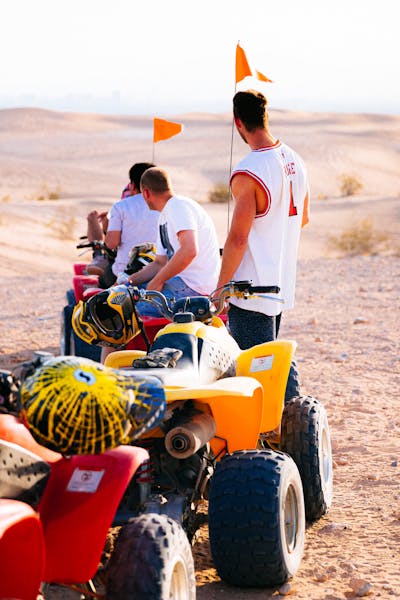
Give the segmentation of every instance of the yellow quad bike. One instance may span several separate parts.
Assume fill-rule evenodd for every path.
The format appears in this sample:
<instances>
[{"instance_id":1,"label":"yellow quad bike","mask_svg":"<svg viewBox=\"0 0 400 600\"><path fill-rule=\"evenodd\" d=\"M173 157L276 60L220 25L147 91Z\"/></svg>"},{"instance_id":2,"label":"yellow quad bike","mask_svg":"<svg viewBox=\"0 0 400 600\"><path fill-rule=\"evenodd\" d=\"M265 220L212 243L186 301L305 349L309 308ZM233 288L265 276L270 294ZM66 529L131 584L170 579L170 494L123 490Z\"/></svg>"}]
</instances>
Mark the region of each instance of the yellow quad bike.
<instances>
[{"instance_id":1,"label":"yellow quad bike","mask_svg":"<svg viewBox=\"0 0 400 600\"><path fill-rule=\"evenodd\" d=\"M104 364L114 368L132 370L132 374L157 376L164 385L168 409L162 422L137 442L149 451L151 457L147 472L141 474L134 482L142 491L136 505L126 506L127 511L164 512L181 522L190 540L200 524L198 509L203 499L208 499L208 522L212 559L221 578L232 585L268 587L282 584L295 574L302 559L306 521L312 522L327 512L332 501L332 463L329 427L325 408L312 397L295 397L284 406L285 389L296 342L288 340L273 341L242 351L229 333L220 316L229 297L249 298L253 295L280 292L276 287L253 287L249 281L229 282L222 290L216 307L211 297L193 297L177 300L169 307L163 293L122 286L112 289L106 300L90 307L90 328L100 327L106 339L111 339L111 326L121 332L124 328L119 321L126 319L126 294L135 306L140 300L156 304L170 323L158 332L148 352L133 350L119 350L108 355ZM129 536L119 540L120 550L115 556L129 552ZM124 561L110 565L113 572L124 568ZM78 330L85 326L81 320Z\"/></svg>"}]
</instances>

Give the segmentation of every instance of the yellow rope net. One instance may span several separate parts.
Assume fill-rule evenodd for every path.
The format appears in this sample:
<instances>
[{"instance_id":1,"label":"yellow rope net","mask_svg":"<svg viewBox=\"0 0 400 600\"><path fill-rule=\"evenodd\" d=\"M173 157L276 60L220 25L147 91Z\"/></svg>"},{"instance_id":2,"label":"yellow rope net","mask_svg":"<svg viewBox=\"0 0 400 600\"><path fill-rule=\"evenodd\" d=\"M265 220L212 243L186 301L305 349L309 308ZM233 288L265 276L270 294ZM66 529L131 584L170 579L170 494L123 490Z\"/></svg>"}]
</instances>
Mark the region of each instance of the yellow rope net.
<instances>
[{"instance_id":1,"label":"yellow rope net","mask_svg":"<svg viewBox=\"0 0 400 600\"><path fill-rule=\"evenodd\" d=\"M162 385L158 379L150 376L138 377L131 373L106 367L89 359L63 356L49 359L24 381L21 390L21 400L24 418L32 434L40 444L67 455L74 454L95 454L131 442L153 427L162 417L165 411L165 395Z\"/></svg>"}]
</instances>

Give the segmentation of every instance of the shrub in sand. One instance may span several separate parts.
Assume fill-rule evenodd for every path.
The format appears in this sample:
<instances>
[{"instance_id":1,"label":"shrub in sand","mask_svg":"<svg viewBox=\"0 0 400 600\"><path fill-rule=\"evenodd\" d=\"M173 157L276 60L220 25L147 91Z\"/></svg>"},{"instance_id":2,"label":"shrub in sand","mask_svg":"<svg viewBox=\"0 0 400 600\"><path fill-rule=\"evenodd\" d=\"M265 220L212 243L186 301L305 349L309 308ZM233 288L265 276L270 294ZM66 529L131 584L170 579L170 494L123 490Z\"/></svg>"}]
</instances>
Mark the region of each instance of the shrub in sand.
<instances>
[{"instance_id":1,"label":"shrub in sand","mask_svg":"<svg viewBox=\"0 0 400 600\"><path fill-rule=\"evenodd\" d=\"M230 198L230 190L229 186L223 183L217 183L208 194L208 198L210 202L215 203L227 203Z\"/></svg>"},{"instance_id":2,"label":"shrub in sand","mask_svg":"<svg viewBox=\"0 0 400 600\"><path fill-rule=\"evenodd\" d=\"M340 187L340 191L342 196L350 196L354 195L360 191L364 187L360 180L356 177L352 175L346 174L342 174L340 178L341 183Z\"/></svg>"},{"instance_id":3,"label":"shrub in sand","mask_svg":"<svg viewBox=\"0 0 400 600\"><path fill-rule=\"evenodd\" d=\"M346 255L364 255L377 254L384 243L388 240L388 236L382 232L375 230L370 219L367 218L343 231L339 236L331 236L329 240L330 247L341 252Z\"/></svg>"},{"instance_id":4,"label":"shrub in sand","mask_svg":"<svg viewBox=\"0 0 400 600\"><path fill-rule=\"evenodd\" d=\"M41 189L36 197L36 200L40 201L47 200L56 200L60 199L61 195L61 187L57 186L53 189L49 188L46 183L42 183L41 188Z\"/></svg>"},{"instance_id":5,"label":"shrub in sand","mask_svg":"<svg viewBox=\"0 0 400 600\"><path fill-rule=\"evenodd\" d=\"M77 218L74 216L68 215L65 211L61 211L57 220L53 219L46 223L45 226L51 230L54 237L65 240L71 240L75 239L75 231L77 224Z\"/></svg>"}]
</instances>

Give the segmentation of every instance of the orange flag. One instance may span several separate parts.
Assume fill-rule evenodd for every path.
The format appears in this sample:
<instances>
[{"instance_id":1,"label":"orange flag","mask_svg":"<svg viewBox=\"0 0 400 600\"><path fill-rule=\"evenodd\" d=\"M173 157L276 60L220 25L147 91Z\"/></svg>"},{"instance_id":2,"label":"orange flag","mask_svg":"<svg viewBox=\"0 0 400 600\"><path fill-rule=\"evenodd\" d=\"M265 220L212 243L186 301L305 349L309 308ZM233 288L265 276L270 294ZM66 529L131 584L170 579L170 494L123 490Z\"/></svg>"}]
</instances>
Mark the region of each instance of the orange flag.
<instances>
[{"instance_id":1,"label":"orange flag","mask_svg":"<svg viewBox=\"0 0 400 600\"><path fill-rule=\"evenodd\" d=\"M180 133L183 129L183 125L179 123L172 122L157 118L154 118L153 138L153 142L156 143L160 141L168 139Z\"/></svg>"},{"instance_id":2,"label":"orange flag","mask_svg":"<svg viewBox=\"0 0 400 600\"><path fill-rule=\"evenodd\" d=\"M260 72L257 70L255 70L255 75L260 81L269 82L273 82L272 80L268 78Z\"/></svg>"},{"instance_id":3,"label":"orange flag","mask_svg":"<svg viewBox=\"0 0 400 600\"><path fill-rule=\"evenodd\" d=\"M272 80L268 78L260 72L256 70L253 71L250 66L244 51L239 44L237 44L236 51L236 83L240 82L243 79L247 76L253 76L261 81L268 82L272 82Z\"/></svg>"},{"instance_id":4,"label":"orange flag","mask_svg":"<svg viewBox=\"0 0 400 600\"><path fill-rule=\"evenodd\" d=\"M247 76L252 76L252 72L246 57L244 50L237 43L236 52L236 83L240 82L243 79Z\"/></svg>"}]
</instances>

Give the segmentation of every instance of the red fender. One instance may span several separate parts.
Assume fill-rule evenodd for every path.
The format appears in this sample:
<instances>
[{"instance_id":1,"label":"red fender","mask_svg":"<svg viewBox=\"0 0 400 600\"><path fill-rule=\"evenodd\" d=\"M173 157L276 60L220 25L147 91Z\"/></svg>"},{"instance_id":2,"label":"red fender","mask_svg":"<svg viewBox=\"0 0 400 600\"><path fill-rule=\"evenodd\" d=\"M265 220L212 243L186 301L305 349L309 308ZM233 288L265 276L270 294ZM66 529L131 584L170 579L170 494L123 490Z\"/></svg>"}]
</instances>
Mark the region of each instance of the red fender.
<instances>
[{"instance_id":1,"label":"red fender","mask_svg":"<svg viewBox=\"0 0 400 600\"><path fill-rule=\"evenodd\" d=\"M120 501L130 480L142 462L150 457L144 448L129 446L121 446L99 455L72 456L53 464L51 474L38 508L43 526L46 548L46 565L44 577L45 581L57 583L74 583L87 581L95 575L108 532Z\"/></svg>"},{"instance_id":2,"label":"red fender","mask_svg":"<svg viewBox=\"0 0 400 600\"><path fill-rule=\"evenodd\" d=\"M145 331L150 343L152 343L157 332L163 327L170 323L170 321L163 317L154 317L145 315L141 317L144 325ZM130 341L126 347L126 349L133 350L147 350L145 342L141 334L139 334Z\"/></svg>"},{"instance_id":3,"label":"red fender","mask_svg":"<svg viewBox=\"0 0 400 600\"><path fill-rule=\"evenodd\" d=\"M77 303L78 301L84 299L83 296L84 291L89 288L96 288L97 292L102 290L98 286L98 276L94 275L75 275L72 279L73 288L76 301Z\"/></svg>"},{"instance_id":4,"label":"red fender","mask_svg":"<svg viewBox=\"0 0 400 600\"><path fill-rule=\"evenodd\" d=\"M85 275L86 273L87 263L83 262L78 262L73 264L73 271L75 275Z\"/></svg>"},{"instance_id":5,"label":"red fender","mask_svg":"<svg viewBox=\"0 0 400 600\"><path fill-rule=\"evenodd\" d=\"M18 418L9 414L0 414L0 439L17 444L39 456L39 457L51 464L61 459L63 455L48 449L37 443L23 422Z\"/></svg>"},{"instance_id":6,"label":"red fender","mask_svg":"<svg viewBox=\"0 0 400 600\"><path fill-rule=\"evenodd\" d=\"M20 501L0 499L0 598L6 598L22 600L36 600L39 593L44 571L45 561L45 550L42 526L37 513L28 505Z\"/></svg>"}]
</instances>

